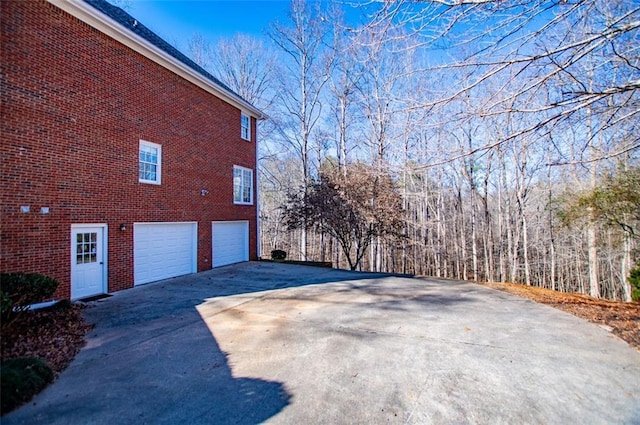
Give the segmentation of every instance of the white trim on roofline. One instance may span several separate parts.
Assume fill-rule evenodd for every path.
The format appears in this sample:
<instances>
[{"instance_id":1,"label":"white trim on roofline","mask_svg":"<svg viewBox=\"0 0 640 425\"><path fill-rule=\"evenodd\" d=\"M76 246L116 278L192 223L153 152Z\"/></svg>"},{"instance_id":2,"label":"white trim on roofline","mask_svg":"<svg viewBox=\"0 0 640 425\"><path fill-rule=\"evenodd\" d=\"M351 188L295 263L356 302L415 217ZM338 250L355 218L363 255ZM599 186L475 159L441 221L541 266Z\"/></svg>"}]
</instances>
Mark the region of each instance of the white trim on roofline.
<instances>
[{"instance_id":1,"label":"white trim on roofline","mask_svg":"<svg viewBox=\"0 0 640 425\"><path fill-rule=\"evenodd\" d=\"M149 42L126 28L116 21L101 12L82 0L46 0L54 5L130 48L217 97L258 119L267 119L266 115L236 94L225 89Z\"/></svg>"}]
</instances>

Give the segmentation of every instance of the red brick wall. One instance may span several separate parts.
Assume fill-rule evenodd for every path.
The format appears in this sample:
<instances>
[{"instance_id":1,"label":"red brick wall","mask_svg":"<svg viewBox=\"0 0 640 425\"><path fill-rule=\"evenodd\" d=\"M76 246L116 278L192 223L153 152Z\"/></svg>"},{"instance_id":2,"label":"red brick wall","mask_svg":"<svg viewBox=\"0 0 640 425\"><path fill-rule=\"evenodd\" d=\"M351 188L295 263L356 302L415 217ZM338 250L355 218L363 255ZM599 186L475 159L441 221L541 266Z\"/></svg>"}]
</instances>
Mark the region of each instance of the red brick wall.
<instances>
[{"instance_id":1,"label":"red brick wall","mask_svg":"<svg viewBox=\"0 0 640 425\"><path fill-rule=\"evenodd\" d=\"M0 158L1 210L0 271L44 272L62 282L55 298L68 298L70 294L70 235L72 223L108 223L109 292L133 286L133 222L198 221L198 272L211 268L211 220L250 220L250 259L256 258L256 206L234 206L233 201L233 164L255 169L255 119L252 123L254 141L250 143L240 138L240 110L226 103L42 0L1 2L1 143ZM140 139L162 145L162 185L138 183L138 151ZM30 205L31 213L20 213L20 205ZM43 205L51 209L48 215L38 213ZM128 225L125 232L118 230L121 223ZM210 192L204 197L199 194L202 188Z\"/></svg>"}]
</instances>

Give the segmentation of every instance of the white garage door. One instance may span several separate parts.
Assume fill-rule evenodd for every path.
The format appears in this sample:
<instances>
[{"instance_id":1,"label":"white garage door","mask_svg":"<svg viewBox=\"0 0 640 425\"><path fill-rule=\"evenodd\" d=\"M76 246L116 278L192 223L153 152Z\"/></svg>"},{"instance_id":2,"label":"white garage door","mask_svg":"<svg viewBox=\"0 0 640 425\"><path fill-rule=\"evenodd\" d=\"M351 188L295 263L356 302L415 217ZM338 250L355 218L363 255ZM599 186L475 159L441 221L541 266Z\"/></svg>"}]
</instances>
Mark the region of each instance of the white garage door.
<instances>
[{"instance_id":1,"label":"white garage door","mask_svg":"<svg viewBox=\"0 0 640 425\"><path fill-rule=\"evenodd\" d=\"M212 247L212 267L217 267L249 260L249 225L248 221L236 221L232 222L212 222L212 236L213 240Z\"/></svg>"},{"instance_id":2,"label":"white garage door","mask_svg":"<svg viewBox=\"0 0 640 425\"><path fill-rule=\"evenodd\" d=\"M134 284L136 285L196 272L197 244L197 223L134 223Z\"/></svg>"}]
</instances>

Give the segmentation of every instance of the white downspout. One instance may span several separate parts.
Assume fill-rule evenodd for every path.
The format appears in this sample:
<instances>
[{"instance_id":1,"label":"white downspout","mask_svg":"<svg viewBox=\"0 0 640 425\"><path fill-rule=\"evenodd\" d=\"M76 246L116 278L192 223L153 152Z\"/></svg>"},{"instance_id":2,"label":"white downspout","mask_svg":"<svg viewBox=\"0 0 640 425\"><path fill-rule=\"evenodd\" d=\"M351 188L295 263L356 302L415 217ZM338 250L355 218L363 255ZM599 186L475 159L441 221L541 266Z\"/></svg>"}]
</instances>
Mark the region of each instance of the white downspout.
<instances>
[{"instance_id":1,"label":"white downspout","mask_svg":"<svg viewBox=\"0 0 640 425\"><path fill-rule=\"evenodd\" d=\"M259 163L258 144L258 119L255 119L255 174L256 212L256 245L257 243L256 251L258 259L262 258L261 257L261 237L260 214L260 201L259 178Z\"/></svg>"}]
</instances>

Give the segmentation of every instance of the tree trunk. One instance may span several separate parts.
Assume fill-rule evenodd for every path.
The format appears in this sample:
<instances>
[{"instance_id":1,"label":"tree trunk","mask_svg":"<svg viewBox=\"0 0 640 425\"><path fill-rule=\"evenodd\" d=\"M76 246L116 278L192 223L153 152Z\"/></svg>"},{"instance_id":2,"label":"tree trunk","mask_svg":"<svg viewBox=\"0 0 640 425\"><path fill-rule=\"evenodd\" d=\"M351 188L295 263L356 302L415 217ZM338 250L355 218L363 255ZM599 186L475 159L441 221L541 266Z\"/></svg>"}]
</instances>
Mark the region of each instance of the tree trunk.
<instances>
[{"instance_id":1,"label":"tree trunk","mask_svg":"<svg viewBox=\"0 0 640 425\"><path fill-rule=\"evenodd\" d=\"M630 275L630 271L632 267L631 262L631 257L632 243L631 238L629 234L625 234L624 238L623 257L621 264L622 280L622 285L624 301L628 302L632 302L632 292L631 285L627 278Z\"/></svg>"}]
</instances>

